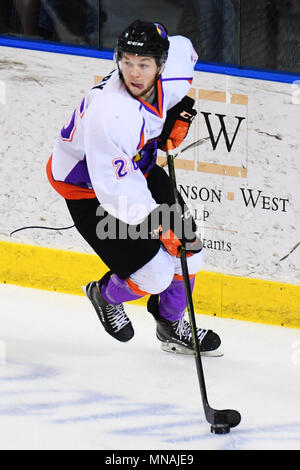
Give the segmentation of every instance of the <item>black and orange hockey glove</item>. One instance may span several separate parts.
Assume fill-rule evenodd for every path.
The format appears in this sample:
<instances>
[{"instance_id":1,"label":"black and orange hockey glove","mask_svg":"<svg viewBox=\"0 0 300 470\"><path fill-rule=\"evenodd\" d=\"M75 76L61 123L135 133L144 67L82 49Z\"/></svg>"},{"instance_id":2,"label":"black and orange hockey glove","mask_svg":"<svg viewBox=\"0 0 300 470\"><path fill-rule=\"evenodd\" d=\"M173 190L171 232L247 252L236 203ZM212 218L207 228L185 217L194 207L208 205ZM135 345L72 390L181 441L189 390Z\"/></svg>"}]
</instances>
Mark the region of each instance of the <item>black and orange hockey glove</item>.
<instances>
[{"instance_id":1,"label":"black and orange hockey glove","mask_svg":"<svg viewBox=\"0 0 300 470\"><path fill-rule=\"evenodd\" d=\"M161 135L159 137L159 148L166 151L166 143L168 139L172 139L173 149L179 146L185 138L188 132L190 126L194 118L197 114L197 110L193 109L194 104L194 100L188 96L185 96L182 100L173 107L167 111L167 115Z\"/></svg>"},{"instance_id":2,"label":"black and orange hockey glove","mask_svg":"<svg viewBox=\"0 0 300 470\"><path fill-rule=\"evenodd\" d=\"M161 242L170 255L180 257L180 247L184 246L187 251L187 257L202 250L202 243L195 231L195 223L189 210L185 204L183 211L181 205L168 206L167 204L162 204L148 216L148 224L150 221L150 228L149 232L152 238L159 238Z\"/></svg>"}]
</instances>

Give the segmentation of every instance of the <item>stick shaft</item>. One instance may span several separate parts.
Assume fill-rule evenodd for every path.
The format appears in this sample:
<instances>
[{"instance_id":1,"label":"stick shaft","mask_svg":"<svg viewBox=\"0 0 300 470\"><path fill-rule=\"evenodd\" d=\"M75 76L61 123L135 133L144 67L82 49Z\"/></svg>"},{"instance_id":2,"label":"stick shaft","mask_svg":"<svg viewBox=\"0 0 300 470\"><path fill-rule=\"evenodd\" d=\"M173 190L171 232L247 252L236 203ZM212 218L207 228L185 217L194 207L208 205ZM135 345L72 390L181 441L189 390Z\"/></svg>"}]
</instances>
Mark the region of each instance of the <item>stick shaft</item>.
<instances>
[{"instance_id":1,"label":"stick shaft","mask_svg":"<svg viewBox=\"0 0 300 470\"><path fill-rule=\"evenodd\" d=\"M181 264L188 311L193 342L198 379L205 416L208 423L215 425L220 425L226 428L226 433L232 427L236 426L240 423L241 417L240 413L238 411L229 409L225 410L218 410L211 408L208 402L203 369L200 351L200 347L197 335L197 329L193 304L192 293L190 285L189 275L185 247L182 247L180 253ZM174 203L178 204L178 196L173 153L172 148L172 142L168 140L167 151L167 157L169 170L169 174L171 183ZM216 432L216 430L211 427L211 432Z\"/></svg>"},{"instance_id":2,"label":"stick shaft","mask_svg":"<svg viewBox=\"0 0 300 470\"><path fill-rule=\"evenodd\" d=\"M187 306L192 334L196 365L202 400L206 415L208 403L204 375L200 351L200 347L197 335L197 329L193 304L192 295L189 278L189 275L186 257L186 250L182 246L180 254L181 263ZM167 141L167 155L169 174L171 183L173 200L177 205L178 201L178 198L174 160L171 141Z\"/></svg>"}]
</instances>

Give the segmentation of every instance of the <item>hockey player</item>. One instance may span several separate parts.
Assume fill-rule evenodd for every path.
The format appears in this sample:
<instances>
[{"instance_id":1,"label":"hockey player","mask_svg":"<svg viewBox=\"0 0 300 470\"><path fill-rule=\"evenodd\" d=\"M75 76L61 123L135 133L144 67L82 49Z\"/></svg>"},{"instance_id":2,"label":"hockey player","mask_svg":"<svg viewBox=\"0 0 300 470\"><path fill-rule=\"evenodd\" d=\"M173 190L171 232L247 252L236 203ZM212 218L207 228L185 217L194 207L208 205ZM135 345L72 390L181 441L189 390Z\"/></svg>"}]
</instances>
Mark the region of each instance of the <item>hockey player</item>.
<instances>
[{"instance_id":1,"label":"hockey player","mask_svg":"<svg viewBox=\"0 0 300 470\"><path fill-rule=\"evenodd\" d=\"M123 303L150 294L147 307L156 322L156 333L164 350L192 354L193 349L190 325L184 318L186 300L178 250L180 245L189 243L188 260L191 288L203 262L203 250L195 232L196 226L190 215L179 217L173 212L170 180L166 172L156 164L158 146L163 149L167 138L171 139L174 147L178 146L186 135L195 113L192 100L186 96L189 90L197 57L190 40L181 36L169 37L164 26L158 23L144 22L137 20L127 27L118 40L115 55L117 67L87 94L74 112L69 122L62 128L47 166L48 177L55 190L65 198L67 206L78 231L108 267L108 271L101 280L90 282L86 288L86 293L106 331L117 340L124 342L129 341L134 334L133 326L125 311ZM212 331L199 328L197 332L201 351L215 351L220 345L220 337ZM184 201L180 199L183 213L185 210Z\"/></svg>"}]
</instances>

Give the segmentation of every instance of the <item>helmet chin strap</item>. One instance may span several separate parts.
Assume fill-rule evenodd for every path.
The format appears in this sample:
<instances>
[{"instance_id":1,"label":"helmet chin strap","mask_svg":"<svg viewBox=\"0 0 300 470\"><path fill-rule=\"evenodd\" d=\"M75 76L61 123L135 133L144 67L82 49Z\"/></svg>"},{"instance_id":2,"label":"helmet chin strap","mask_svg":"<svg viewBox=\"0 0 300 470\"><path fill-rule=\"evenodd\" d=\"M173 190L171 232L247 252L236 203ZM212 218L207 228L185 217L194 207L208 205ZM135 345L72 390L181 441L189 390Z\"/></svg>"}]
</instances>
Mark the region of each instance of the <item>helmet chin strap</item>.
<instances>
[{"instance_id":1,"label":"helmet chin strap","mask_svg":"<svg viewBox=\"0 0 300 470\"><path fill-rule=\"evenodd\" d=\"M158 73L158 77L156 78L160 78L159 77L163 72L165 68L165 63L166 65L165 61L161 66L159 72Z\"/></svg>"}]
</instances>

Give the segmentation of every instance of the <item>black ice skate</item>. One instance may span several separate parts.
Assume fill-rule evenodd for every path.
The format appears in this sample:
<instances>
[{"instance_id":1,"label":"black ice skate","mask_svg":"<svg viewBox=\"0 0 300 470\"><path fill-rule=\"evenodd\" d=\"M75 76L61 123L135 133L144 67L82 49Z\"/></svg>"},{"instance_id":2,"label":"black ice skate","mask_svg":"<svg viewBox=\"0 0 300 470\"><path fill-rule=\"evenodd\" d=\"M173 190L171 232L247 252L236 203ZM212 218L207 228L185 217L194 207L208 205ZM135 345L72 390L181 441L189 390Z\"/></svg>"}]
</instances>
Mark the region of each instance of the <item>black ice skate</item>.
<instances>
[{"instance_id":1,"label":"black ice skate","mask_svg":"<svg viewBox=\"0 0 300 470\"><path fill-rule=\"evenodd\" d=\"M95 281L89 283L85 288L85 292L94 307L99 318L106 332L108 333L116 339L122 342L127 342L133 337L134 331L131 323L125 312L124 307L122 303L117 305L109 304L102 296L100 290L101 282L107 277L106 275L102 280L97 282Z\"/></svg>"},{"instance_id":2,"label":"black ice skate","mask_svg":"<svg viewBox=\"0 0 300 470\"><path fill-rule=\"evenodd\" d=\"M161 317L158 310L158 295L153 295L148 299L147 309L154 317L156 321L156 336L161 342L161 348L165 351L180 354L194 354L193 342L190 324L183 318L177 321L172 322ZM201 355L210 356L221 356L224 354L220 351L217 351L221 343L220 337L216 333L211 330L197 328L197 334L199 341Z\"/></svg>"}]
</instances>

